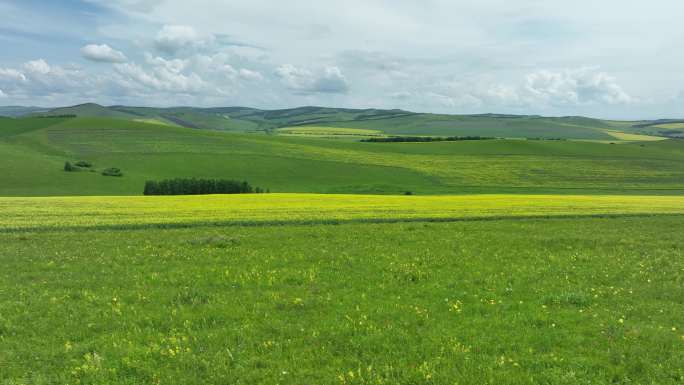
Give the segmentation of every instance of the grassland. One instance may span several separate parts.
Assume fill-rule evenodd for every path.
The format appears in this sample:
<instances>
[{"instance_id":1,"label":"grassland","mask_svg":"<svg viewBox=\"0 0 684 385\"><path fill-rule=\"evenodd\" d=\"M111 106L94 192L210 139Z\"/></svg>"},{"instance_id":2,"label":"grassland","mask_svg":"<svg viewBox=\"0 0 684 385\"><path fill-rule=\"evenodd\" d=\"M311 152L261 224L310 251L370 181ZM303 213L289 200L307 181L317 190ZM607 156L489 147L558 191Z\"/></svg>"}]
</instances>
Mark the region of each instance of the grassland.
<instances>
[{"instance_id":1,"label":"grassland","mask_svg":"<svg viewBox=\"0 0 684 385\"><path fill-rule=\"evenodd\" d=\"M591 196L527 195L415 196L280 194L250 195L180 196L146 197L58 197L36 198L0 198L0 211L4 214L0 221L0 230L48 230L56 228L127 228L211 225L280 224L312 223L426 221L470 220L479 218L630 215L684 214L684 196Z\"/></svg>"},{"instance_id":2,"label":"grassland","mask_svg":"<svg viewBox=\"0 0 684 385\"><path fill-rule=\"evenodd\" d=\"M0 384L342 384L681 384L684 380L684 233L684 141L651 137L624 122L605 122L582 118L552 118L487 115L454 118L394 111L307 108L266 112L252 109L153 109L86 105L72 110L100 117L0 119L0 304ZM223 196L138 196L145 180L178 177L245 179L276 193ZM360 143L358 136L395 134L482 135L482 130L517 139L438 143ZM89 160L97 171L111 166L123 169L123 178L104 177L97 172L63 172L64 161ZM524 140L519 137L560 137L582 140ZM395 122L389 129L377 122Z\"/></svg>"},{"instance_id":3,"label":"grassland","mask_svg":"<svg viewBox=\"0 0 684 385\"><path fill-rule=\"evenodd\" d=\"M622 141L641 142L660 141L668 139L661 136L657 136L638 134L626 133L618 131L612 130L606 130L606 132L615 138Z\"/></svg>"},{"instance_id":4,"label":"grassland","mask_svg":"<svg viewBox=\"0 0 684 385\"><path fill-rule=\"evenodd\" d=\"M260 195L247 197L61 198L2 198L0 245L0 384L488 384L680 384L684 379L684 284L684 215L656 215L683 211L682 197L541 197L515 201L516 197L360 197ZM427 214L439 218L446 213L454 218L495 216L499 219L451 222L339 223L339 216L364 220L367 216L404 220ZM186 223L190 228L163 229L152 226L162 218L167 224ZM574 217L528 218L538 210ZM223 217L234 226L202 226ZM640 216L581 217L596 214L645 214ZM258 219L262 226L237 226ZM304 222L315 217L317 224Z\"/></svg>"},{"instance_id":5,"label":"grassland","mask_svg":"<svg viewBox=\"0 0 684 385\"><path fill-rule=\"evenodd\" d=\"M145 180L182 177L223 178L246 180L275 192L398 194L409 191L419 194L509 193L618 194L679 194L684 192L684 142L676 140L649 142L626 142L621 145L567 141L525 140L507 140L442 143L362 143L352 140L333 140L300 136L294 137L229 133L109 118L41 119L0 119L0 196L64 195L140 195ZM97 168L118 167L124 171L124 178L105 178L96 173L63 173L64 161L88 160Z\"/></svg>"},{"instance_id":6,"label":"grassland","mask_svg":"<svg viewBox=\"0 0 684 385\"><path fill-rule=\"evenodd\" d=\"M365 138L365 137L382 136L381 131L377 130L361 129L338 127L327 127L305 126L300 127L286 127L277 129L277 133L281 135L302 135L320 137L331 137L335 138L340 137L349 137L356 138L360 137Z\"/></svg>"}]
</instances>

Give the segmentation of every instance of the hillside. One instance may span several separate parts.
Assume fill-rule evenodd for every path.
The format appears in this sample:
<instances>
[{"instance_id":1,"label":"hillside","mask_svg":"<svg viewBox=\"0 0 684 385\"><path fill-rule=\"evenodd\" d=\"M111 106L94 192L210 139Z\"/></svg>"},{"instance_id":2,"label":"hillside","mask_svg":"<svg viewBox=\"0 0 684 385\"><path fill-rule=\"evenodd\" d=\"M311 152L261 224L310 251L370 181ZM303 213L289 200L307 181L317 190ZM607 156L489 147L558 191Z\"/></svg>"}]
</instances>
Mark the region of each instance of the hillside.
<instances>
[{"instance_id":1,"label":"hillside","mask_svg":"<svg viewBox=\"0 0 684 385\"><path fill-rule=\"evenodd\" d=\"M113 118L193 128L255 133L279 134L284 127L289 135L296 134L295 128L315 127L323 131L320 135L328 135L324 130L355 129L376 131L383 135L473 136L482 136L508 138L535 138L609 141L620 139L619 134L624 133L671 137L668 132L657 128L644 128L647 122L617 122L581 117L547 117L532 115L507 115L501 114L455 115L417 113L400 110L327 108L323 107L305 107L277 110L265 110L243 107L200 108L186 107L159 108L120 106L105 106L90 103L37 112L28 109L25 113L37 116L74 115L81 117Z\"/></svg>"},{"instance_id":2,"label":"hillside","mask_svg":"<svg viewBox=\"0 0 684 385\"><path fill-rule=\"evenodd\" d=\"M11 106L0 106L0 117L18 117L25 116L31 114L49 111L49 109L38 107Z\"/></svg>"},{"instance_id":3,"label":"hillside","mask_svg":"<svg viewBox=\"0 0 684 385\"><path fill-rule=\"evenodd\" d=\"M193 129L173 125L122 119L77 117L73 118L0 119L0 195L140 195L145 180L178 177L197 177L238 179L279 192L400 194L407 190L419 194L509 193L585 193L670 194L684 192L684 142L676 140L614 144L599 142L528 140L505 140L421 143L361 143L357 141L274 135L260 135ZM97 172L66 173L62 169L65 161L90 161ZM123 178L104 177L98 172L107 167L118 167L125 173Z\"/></svg>"}]
</instances>

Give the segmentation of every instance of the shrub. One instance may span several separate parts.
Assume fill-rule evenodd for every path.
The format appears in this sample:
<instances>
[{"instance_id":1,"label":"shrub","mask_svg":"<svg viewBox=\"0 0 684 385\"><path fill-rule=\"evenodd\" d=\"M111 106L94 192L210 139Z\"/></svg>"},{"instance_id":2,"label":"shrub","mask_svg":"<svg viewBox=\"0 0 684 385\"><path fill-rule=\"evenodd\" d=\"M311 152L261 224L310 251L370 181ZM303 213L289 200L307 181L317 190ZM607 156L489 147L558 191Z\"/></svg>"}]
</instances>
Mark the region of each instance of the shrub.
<instances>
[{"instance_id":1,"label":"shrub","mask_svg":"<svg viewBox=\"0 0 684 385\"><path fill-rule=\"evenodd\" d=\"M81 161L76 162L75 165L82 168L90 168L92 167L92 163L89 163L91 162L81 160Z\"/></svg>"},{"instance_id":2,"label":"shrub","mask_svg":"<svg viewBox=\"0 0 684 385\"><path fill-rule=\"evenodd\" d=\"M213 194L231 194L254 193L262 193L265 191L259 187L254 188L247 182L241 182L232 180L216 179L187 179L178 178L158 181L146 181L144 189L144 195L190 195Z\"/></svg>"},{"instance_id":3,"label":"shrub","mask_svg":"<svg viewBox=\"0 0 684 385\"><path fill-rule=\"evenodd\" d=\"M493 140L497 138L492 137L470 136L465 136L461 137L457 136L443 137L437 137L425 136L421 137L411 136L391 136L389 137L379 137L364 139L360 142L383 143L410 142L430 142L449 141L447 142L456 141L487 140Z\"/></svg>"},{"instance_id":4,"label":"shrub","mask_svg":"<svg viewBox=\"0 0 684 385\"><path fill-rule=\"evenodd\" d=\"M405 190L404 195L409 196L413 195L413 192L409 191L406 191Z\"/></svg>"},{"instance_id":5,"label":"shrub","mask_svg":"<svg viewBox=\"0 0 684 385\"><path fill-rule=\"evenodd\" d=\"M78 168L74 166L69 162L67 160L64 165L64 171L67 172L71 172L78 171Z\"/></svg>"},{"instance_id":6,"label":"shrub","mask_svg":"<svg viewBox=\"0 0 684 385\"><path fill-rule=\"evenodd\" d=\"M102 174L103 176L122 177L123 175L122 171L118 168L108 168L104 170L103 169Z\"/></svg>"}]
</instances>

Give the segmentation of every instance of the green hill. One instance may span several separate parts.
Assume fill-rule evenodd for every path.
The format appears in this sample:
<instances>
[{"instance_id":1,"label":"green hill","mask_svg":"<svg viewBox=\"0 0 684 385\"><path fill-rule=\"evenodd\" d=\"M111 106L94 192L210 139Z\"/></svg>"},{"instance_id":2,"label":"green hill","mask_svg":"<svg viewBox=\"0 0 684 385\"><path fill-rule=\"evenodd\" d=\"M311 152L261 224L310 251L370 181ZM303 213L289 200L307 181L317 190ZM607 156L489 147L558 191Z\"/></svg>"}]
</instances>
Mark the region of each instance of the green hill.
<instances>
[{"instance_id":1,"label":"green hill","mask_svg":"<svg viewBox=\"0 0 684 385\"><path fill-rule=\"evenodd\" d=\"M505 140L421 143L362 143L357 141L224 132L113 118L78 117L74 118L44 118L0 119L0 195L117 195L140 194L145 180L179 177L224 178L246 180L275 192L356 193L396 194L411 191L418 194L509 193L680 193L684 191L684 142L677 140L654 142L614 144L594 142L530 140ZM85 160L94 164L95 172L82 171L69 173L62 170L65 161ZM100 171L108 166L123 169L124 178L102 177Z\"/></svg>"},{"instance_id":2,"label":"green hill","mask_svg":"<svg viewBox=\"0 0 684 385\"><path fill-rule=\"evenodd\" d=\"M36 107L14 106L0 106L0 117L20 117L31 114L41 112L49 111L49 109L41 107Z\"/></svg>"},{"instance_id":3,"label":"green hill","mask_svg":"<svg viewBox=\"0 0 684 385\"><path fill-rule=\"evenodd\" d=\"M662 136L670 136L661 130L643 127L644 122L616 122L580 117L545 117L533 115L509 115L501 114L455 115L417 113L400 110L327 108L314 106L277 110L264 110L242 107L201 108L187 107L158 108L119 106L105 106L89 103L80 105L37 112L33 115L50 116L75 115L79 117L115 118L125 120L140 121L199 129L207 129L242 132L280 133L279 129L284 128L292 129L298 127L330 128L332 133L341 129L357 129L377 131L384 135L469 136L483 136L507 138L527 138L589 140L616 140L612 131Z\"/></svg>"}]
</instances>

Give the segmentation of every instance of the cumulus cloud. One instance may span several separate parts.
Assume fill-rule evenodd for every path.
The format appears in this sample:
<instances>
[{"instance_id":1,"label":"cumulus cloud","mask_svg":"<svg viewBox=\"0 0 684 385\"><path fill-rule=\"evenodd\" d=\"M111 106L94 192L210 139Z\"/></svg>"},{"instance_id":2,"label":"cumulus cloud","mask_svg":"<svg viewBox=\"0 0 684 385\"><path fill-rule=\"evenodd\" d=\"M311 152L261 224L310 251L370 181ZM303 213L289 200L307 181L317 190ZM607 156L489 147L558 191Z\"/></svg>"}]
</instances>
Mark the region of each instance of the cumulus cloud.
<instances>
[{"instance_id":1,"label":"cumulus cloud","mask_svg":"<svg viewBox=\"0 0 684 385\"><path fill-rule=\"evenodd\" d=\"M322 72L315 73L308 69L299 67L289 64L285 64L277 68L275 72L276 75L286 87L298 93L346 93L349 89L348 83L340 68L333 66L325 67Z\"/></svg>"},{"instance_id":2,"label":"cumulus cloud","mask_svg":"<svg viewBox=\"0 0 684 385\"><path fill-rule=\"evenodd\" d=\"M116 63L122 63L127 61L126 56L121 52L116 50L105 44L98 45L94 44L90 44L81 48L81 53L83 57L89 60L97 62Z\"/></svg>"},{"instance_id":3,"label":"cumulus cloud","mask_svg":"<svg viewBox=\"0 0 684 385\"><path fill-rule=\"evenodd\" d=\"M2 89L0 89L0 98L6 98L8 97L7 94L6 95Z\"/></svg>"},{"instance_id":4,"label":"cumulus cloud","mask_svg":"<svg viewBox=\"0 0 684 385\"><path fill-rule=\"evenodd\" d=\"M160 91L174 93L187 93L194 94L206 92L209 88L206 82L196 73L182 73L173 66L157 66L147 70L136 64L132 63L125 63L121 64L115 64L115 68L119 75L121 75L127 85L134 89L138 89L147 88L156 91Z\"/></svg>"},{"instance_id":5,"label":"cumulus cloud","mask_svg":"<svg viewBox=\"0 0 684 385\"><path fill-rule=\"evenodd\" d=\"M576 104L599 103L615 104L630 103L632 99L617 82L615 78L604 72L598 71L594 68L581 68L557 72L542 70L527 75L525 89L532 95L555 105L560 104Z\"/></svg>"},{"instance_id":6,"label":"cumulus cloud","mask_svg":"<svg viewBox=\"0 0 684 385\"><path fill-rule=\"evenodd\" d=\"M53 71L49 64L43 59L36 60L30 61L24 64L24 68L29 74L38 75L46 75Z\"/></svg>"},{"instance_id":7,"label":"cumulus cloud","mask_svg":"<svg viewBox=\"0 0 684 385\"><path fill-rule=\"evenodd\" d=\"M192 26L178 25L165 25L157 34L154 43L157 50L170 55L173 55L185 50L192 50L206 45L213 38L200 35Z\"/></svg>"},{"instance_id":8,"label":"cumulus cloud","mask_svg":"<svg viewBox=\"0 0 684 385\"><path fill-rule=\"evenodd\" d=\"M119 80L126 88L143 93L166 93L176 95L182 94L195 95L199 97L220 97L234 94L238 88L246 88L249 82L261 81L265 79L259 71L230 64L230 55L222 54L210 55L196 54L182 58L169 59L147 53L143 63L120 63L113 65Z\"/></svg>"},{"instance_id":9,"label":"cumulus cloud","mask_svg":"<svg viewBox=\"0 0 684 385\"><path fill-rule=\"evenodd\" d=\"M391 92L387 95L398 104L409 109L413 106L426 109L437 107L446 108L448 112L461 113L466 112L498 112L533 113L552 112L560 114L567 114L573 111L583 111L587 108L607 108L635 103L636 99L627 93L612 75L589 66L580 68L551 71L544 70L523 74L509 82L503 82L496 78L483 76L445 81L441 81L437 78L431 82L414 82L415 88L396 92Z\"/></svg>"},{"instance_id":10,"label":"cumulus cloud","mask_svg":"<svg viewBox=\"0 0 684 385\"><path fill-rule=\"evenodd\" d=\"M27 81L26 77L23 73L18 70L9 68L0 68L0 82L1 80L10 81Z\"/></svg>"},{"instance_id":11,"label":"cumulus cloud","mask_svg":"<svg viewBox=\"0 0 684 385\"><path fill-rule=\"evenodd\" d=\"M326 67L322 76L321 76L315 80L312 90L315 92L330 93L346 93L349 89L347 81L341 70L337 67Z\"/></svg>"},{"instance_id":12,"label":"cumulus cloud","mask_svg":"<svg viewBox=\"0 0 684 385\"><path fill-rule=\"evenodd\" d=\"M26 62L20 68L0 68L0 87L13 98L27 100L32 103L37 99L46 100L55 99L59 100L66 95L80 95L84 97L91 97L93 93L100 92L103 88L104 78L90 75L79 68L73 67L53 66L43 59L37 59Z\"/></svg>"}]
</instances>

